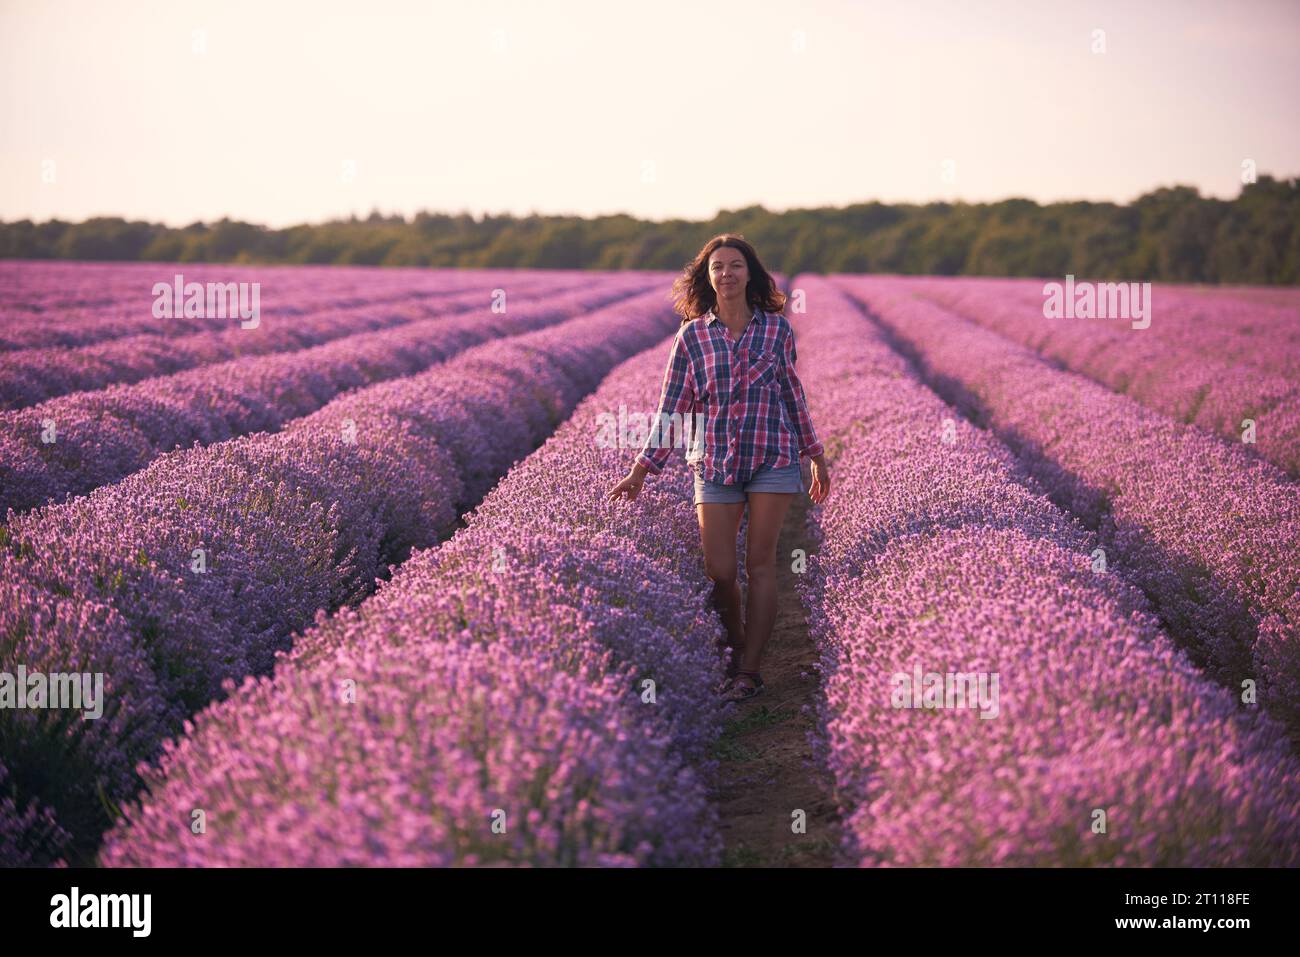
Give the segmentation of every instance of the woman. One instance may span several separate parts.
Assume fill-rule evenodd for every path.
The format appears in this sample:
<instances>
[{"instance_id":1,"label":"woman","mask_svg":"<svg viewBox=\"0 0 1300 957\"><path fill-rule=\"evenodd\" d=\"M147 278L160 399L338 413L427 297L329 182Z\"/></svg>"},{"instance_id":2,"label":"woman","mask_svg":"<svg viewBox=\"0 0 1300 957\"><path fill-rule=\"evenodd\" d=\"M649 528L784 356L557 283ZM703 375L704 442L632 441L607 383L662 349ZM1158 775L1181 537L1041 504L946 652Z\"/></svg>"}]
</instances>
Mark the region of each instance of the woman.
<instances>
[{"instance_id":1,"label":"woman","mask_svg":"<svg viewBox=\"0 0 1300 957\"><path fill-rule=\"evenodd\" d=\"M683 318L668 360L656 423L677 412L684 421L698 421L694 413L704 413L703 437L695 436L686 461L695 473L695 501L707 574L714 584L713 599L723 621L731 651L726 679L719 690L724 700L745 700L761 693L760 660L776 616L776 545L788 506L803 489L800 456L812 459L811 501L821 503L831 489L822 445L815 434L795 366L796 354L792 329L781 311L786 300L750 245L740 235L722 234L709 241L673 285L675 309ZM673 449L654 428L628 475L609 491L608 498L635 500L647 475L660 473ZM744 625L736 563L736 538L746 501L749 509L746 569L750 584Z\"/></svg>"}]
</instances>

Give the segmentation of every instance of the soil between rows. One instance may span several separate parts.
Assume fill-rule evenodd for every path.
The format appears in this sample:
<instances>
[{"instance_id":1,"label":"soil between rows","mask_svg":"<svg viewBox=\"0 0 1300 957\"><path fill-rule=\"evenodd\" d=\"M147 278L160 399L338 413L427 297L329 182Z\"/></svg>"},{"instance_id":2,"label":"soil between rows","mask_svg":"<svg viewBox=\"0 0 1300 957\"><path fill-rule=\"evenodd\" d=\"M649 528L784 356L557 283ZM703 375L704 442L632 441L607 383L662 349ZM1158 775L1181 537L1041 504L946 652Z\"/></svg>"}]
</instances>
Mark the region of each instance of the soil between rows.
<instances>
[{"instance_id":1,"label":"soil between rows","mask_svg":"<svg viewBox=\"0 0 1300 957\"><path fill-rule=\"evenodd\" d=\"M808 737L815 725L815 702L819 692L818 657L797 592L791 554L798 547L813 555L813 543L805 528L810 502L806 493L797 495L786 516L777 546L778 609L773 631L765 648L760 670L766 687L755 699L729 704L725 730L714 752L721 764L712 794L719 810L724 847L724 867L831 867L839 841L838 813L831 796L829 773L815 766ZM795 833L793 812L802 809L806 816L806 833Z\"/></svg>"}]
</instances>

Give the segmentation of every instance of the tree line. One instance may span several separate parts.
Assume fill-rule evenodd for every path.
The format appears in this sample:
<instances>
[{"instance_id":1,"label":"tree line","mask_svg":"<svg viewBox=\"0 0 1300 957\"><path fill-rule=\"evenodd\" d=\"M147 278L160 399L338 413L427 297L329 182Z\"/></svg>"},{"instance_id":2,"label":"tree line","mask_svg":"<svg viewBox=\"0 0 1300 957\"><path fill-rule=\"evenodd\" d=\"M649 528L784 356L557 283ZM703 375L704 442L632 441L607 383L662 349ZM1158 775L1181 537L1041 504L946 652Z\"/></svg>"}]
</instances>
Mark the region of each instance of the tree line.
<instances>
[{"instance_id":1,"label":"tree line","mask_svg":"<svg viewBox=\"0 0 1300 957\"><path fill-rule=\"evenodd\" d=\"M228 219L179 227L106 217L73 222L0 221L0 258L287 264L356 264L384 266L680 269L712 234L737 231L755 244L769 269L785 271L1012 276L1082 276L1117 280L1300 285L1300 178L1278 180L1263 174L1231 200L1202 197L1193 186L1162 187L1125 204L1080 201L1043 204L1017 197L993 203L857 204L776 212L758 205L719 213L709 221L646 221L622 214L596 217L445 214L421 211L412 218L380 214L277 229Z\"/></svg>"}]
</instances>

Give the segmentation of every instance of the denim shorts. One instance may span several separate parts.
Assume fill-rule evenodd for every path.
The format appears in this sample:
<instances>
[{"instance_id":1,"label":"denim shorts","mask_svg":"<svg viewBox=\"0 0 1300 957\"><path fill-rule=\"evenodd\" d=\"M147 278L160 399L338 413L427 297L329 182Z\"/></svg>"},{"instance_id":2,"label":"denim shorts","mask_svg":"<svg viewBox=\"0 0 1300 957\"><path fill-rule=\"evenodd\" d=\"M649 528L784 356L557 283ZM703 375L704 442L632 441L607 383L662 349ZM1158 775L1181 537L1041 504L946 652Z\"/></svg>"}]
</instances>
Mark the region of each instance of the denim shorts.
<instances>
[{"instance_id":1,"label":"denim shorts","mask_svg":"<svg viewBox=\"0 0 1300 957\"><path fill-rule=\"evenodd\" d=\"M699 471L695 471L695 504L732 503L746 502L748 492L773 493L801 493L805 490L799 462L780 468L773 468L767 465L760 466L749 481L730 485L715 483L704 479Z\"/></svg>"}]
</instances>

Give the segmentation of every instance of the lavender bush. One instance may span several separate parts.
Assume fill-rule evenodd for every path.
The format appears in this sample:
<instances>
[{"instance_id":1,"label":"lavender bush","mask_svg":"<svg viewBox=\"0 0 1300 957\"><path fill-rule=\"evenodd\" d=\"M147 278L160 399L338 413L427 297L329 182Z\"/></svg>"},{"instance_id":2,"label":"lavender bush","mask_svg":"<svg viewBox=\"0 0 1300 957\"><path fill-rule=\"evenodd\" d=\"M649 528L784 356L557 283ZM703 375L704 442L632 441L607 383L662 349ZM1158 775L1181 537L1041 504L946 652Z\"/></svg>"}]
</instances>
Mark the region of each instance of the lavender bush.
<instances>
[{"instance_id":1,"label":"lavender bush","mask_svg":"<svg viewBox=\"0 0 1300 957\"><path fill-rule=\"evenodd\" d=\"M1058 363L1173 419L1200 427L1263 457L1295 477L1300 477L1300 338L1300 308L1281 309L1220 297L1209 298L1170 286L1154 285L1151 327L1137 331L1121 320L1044 319L1041 282L979 279L935 280L900 280L898 287L929 299ZM1256 423L1254 444L1242 445L1243 422L1248 419Z\"/></svg>"},{"instance_id":2,"label":"lavender bush","mask_svg":"<svg viewBox=\"0 0 1300 957\"><path fill-rule=\"evenodd\" d=\"M109 866L468 865L717 864L717 822L701 781L712 768L707 752L720 730L719 710L709 688L721 677L721 624L711 609L698 551L691 477L679 455L632 506L604 501L604 491L624 475L634 449L598 448L595 415L618 408L654 409L666 342L622 365L539 450L514 468L449 541L413 556L370 600L315 624L280 661L272 678L252 682L199 716L190 732L147 775L149 790L108 837L100 859ZM207 809L208 832L196 836L187 825L193 808ZM339 687L354 680L356 703L340 704ZM492 833L492 809L505 811L506 833Z\"/></svg>"},{"instance_id":3,"label":"lavender bush","mask_svg":"<svg viewBox=\"0 0 1300 957\"><path fill-rule=\"evenodd\" d=\"M53 346L0 353L0 409L19 409L68 393L101 389L114 384L129 384L202 366L254 356L296 351L344 338L478 309L490 300L492 286L482 281L479 288L457 291L458 285L439 292L413 293L409 299L389 303L342 306L329 305L305 315L267 317L254 330L227 323L228 327L178 336L170 329L126 336L80 347ZM539 280L515 279L508 287L512 297L523 296L532 299L592 286L592 281L548 274ZM171 320L156 320L156 326L170 326Z\"/></svg>"},{"instance_id":4,"label":"lavender bush","mask_svg":"<svg viewBox=\"0 0 1300 957\"><path fill-rule=\"evenodd\" d=\"M516 460L535 448L616 363L661 337L672 321L659 292L630 300L529 335L480 346L429 372L349 394L277 435L260 434L164 456L141 473L63 505L49 506L14 519L5 537L15 557L4 570L17 589L111 607L157 682L157 697L131 703L149 724L143 733L152 748L184 718L247 675L266 672L292 635L321 613L361 598L415 547L431 545L454 528L459 514ZM32 757L100 782L88 765L103 758L73 746L58 754L32 746ZM41 646L3 647L6 671L32 653L31 670L43 663ZM20 634L40 634L39 624L23 609L8 627ZM18 780L44 780L30 768L9 766ZM57 652L81 664L80 646L64 644ZM122 747L127 765L142 751Z\"/></svg>"},{"instance_id":5,"label":"lavender bush","mask_svg":"<svg viewBox=\"0 0 1300 957\"><path fill-rule=\"evenodd\" d=\"M165 334L175 337L230 329L230 318L176 315L163 321L153 316L152 286L182 273L185 282L260 282L262 312L268 321L313 316L323 310L399 306L435 300L449 293L533 281L538 270L320 266L244 266L229 264L143 262L139 263L0 261L0 353L36 348L62 347L75 348L140 334L157 334L165 322ZM543 282L582 284L625 276L621 271L547 270Z\"/></svg>"},{"instance_id":6,"label":"lavender bush","mask_svg":"<svg viewBox=\"0 0 1300 957\"><path fill-rule=\"evenodd\" d=\"M645 284L624 279L570 292L511 299L508 314L491 314L484 301L483 311L409 323L398 328L350 336L316 347L284 354L244 358L124 386L60 397L22 410L0 413L0 512L25 510L85 493L136 472L163 453L197 444L205 445L258 431L278 431L287 423L314 412L344 392L419 373L476 344L545 327L627 297ZM55 442L44 441L47 421L56 425Z\"/></svg>"},{"instance_id":7,"label":"lavender bush","mask_svg":"<svg viewBox=\"0 0 1300 957\"><path fill-rule=\"evenodd\" d=\"M1039 479L1053 501L1097 530L1108 561L1141 587L1152 600L1169 631L1215 679L1242 695L1254 682L1260 699L1300 737L1300 563L1300 488L1275 466L1191 427L1173 421L1076 374L1051 367L1028 350L930 303L901 292L888 280L843 280L843 287L862 300L905 348L916 354L927 376L1010 444Z\"/></svg>"},{"instance_id":8,"label":"lavender bush","mask_svg":"<svg viewBox=\"0 0 1300 957\"><path fill-rule=\"evenodd\" d=\"M925 866L1215 866L1296 864L1300 856L1300 769L1279 723L1206 680L1160 628L1144 596L1112 567L1100 572L1093 556L1097 538L1050 503L1008 450L927 390L858 310L828 281L806 275L795 282L808 294L809 316L794 320L812 414L833 439L828 449L839 484L824 507L811 513L819 546L801 590L821 652L825 697L819 702L820 752L833 774L845 821L843 854L849 864ZM895 677L919 670L925 673L999 674L999 707L989 719L973 708L896 708Z\"/></svg>"}]
</instances>

